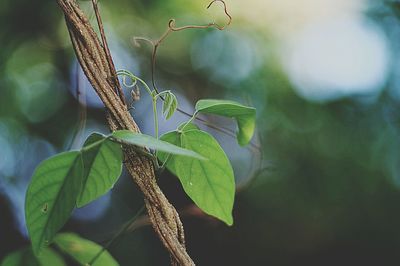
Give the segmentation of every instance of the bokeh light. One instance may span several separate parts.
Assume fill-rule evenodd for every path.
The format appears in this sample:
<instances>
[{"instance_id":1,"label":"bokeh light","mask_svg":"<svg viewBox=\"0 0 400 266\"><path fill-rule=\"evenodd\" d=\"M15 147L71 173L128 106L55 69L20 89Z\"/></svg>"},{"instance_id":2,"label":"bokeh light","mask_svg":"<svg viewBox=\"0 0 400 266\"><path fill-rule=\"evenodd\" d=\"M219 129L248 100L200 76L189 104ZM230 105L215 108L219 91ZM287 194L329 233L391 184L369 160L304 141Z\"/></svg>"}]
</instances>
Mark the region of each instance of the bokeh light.
<instances>
[{"instance_id":1,"label":"bokeh light","mask_svg":"<svg viewBox=\"0 0 400 266\"><path fill-rule=\"evenodd\" d=\"M188 251L198 265L395 265L398 261L398 248L400 244L400 140L400 5L398 0L257 0L239 1L227 0L228 9L233 17L232 24L223 31L212 28L171 33L159 47L154 77L159 90L170 90L176 94L180 108L192 114L196 100L207 98L233 100L257 107L257 132L250 147L239 147L235 139L198 121L197 125L214 136L225 150L232 164L238 186L234 208L234 227L227 227L194 208L191 201L184 193L178 179L166 170L157 172L157 182L182 217ZM0 245L0 258L29 244L24 217L25 192L34 170L40 162L59 152L80 148L87 136L94 132L109 133L104 107L78 65L63 16L55 1L1 0L0 5L0 37L3 41L0 57L0 235L5 245ZM215 3L209 10L205 9L209 1L118 0L99 2L108 41L117 69L127 69L151 85L151 46L144 42L138 47L131 42L134 35L156 40L165 32L169 19L175 18L178 26L227 22L220 3ZM86 207L76 210L62 230L75 232L100 244L106 243L143 206L143 195L124 170L122 176L111 191ZM126 232L108 248L121 265L168 265L169 257L150 225ZM150 96L142 89L140 100L132 104L130 112L143 133L155 135ZM189 118L178 111L168 122L163 118L161 102L157 107L161 134L174 129ZM235 121L210 115L201 115L206 122L235 131ZM90 1L78 1L94 27L96 22ZM130 88L124 88L127 102L131 103ZM78 86L82 97L77 99Z\"/></svg>"},{"instance_id":2,"label":"bokeh light","mask_svg":"<svg viewBox=\"0 0 400 266\"><path fill-rule=\"evenodd\" d=\"M59 78L59 73L52 63L52 52L37 43L24 43L15 49L7 64L6 76L13 85L18 105L25 118L32 122L40 122L50 117L55 112L60 109L63 104L66 97L64 87Z\"/></svg>"},{"instance_id":3,"label":"bokeh light","mask_svg":"<svg viewBox=\"0 0 400 266\"><path fill-rule=\"evenodd\" d=\"M226 85L232 85L242 81L249 77L252 72L256 71L257 67L260 63L256 54L257 48L251 37L241 33L212 31L193 43L191 53L192 64L194 69L204 72L207 78Z\"/></svg>"},{"instance_id":4,"label":"bokeh light","mask_svg":"<svg viewBox=\"0 0 400 266\"><path fill-rule=\"evenodd\" d=\"M330 21L322 21L310 26L293 38L287 48L282 51L285 66L297 93L306 99L319 101L334 100L342 97L359 95L378 94L382 89L388 77L390 51L385 35L377 26L357 18L340 18Z\"/></svg>"}]
</instances>

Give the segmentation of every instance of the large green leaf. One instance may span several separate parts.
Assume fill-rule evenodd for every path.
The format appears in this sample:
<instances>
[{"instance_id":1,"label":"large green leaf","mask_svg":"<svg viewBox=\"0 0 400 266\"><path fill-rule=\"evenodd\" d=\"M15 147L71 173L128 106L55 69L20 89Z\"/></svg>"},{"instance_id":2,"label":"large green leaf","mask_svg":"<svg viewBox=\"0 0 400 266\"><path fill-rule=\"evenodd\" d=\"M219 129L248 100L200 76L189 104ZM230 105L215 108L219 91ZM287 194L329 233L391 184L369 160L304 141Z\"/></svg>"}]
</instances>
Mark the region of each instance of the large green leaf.
<instances>
[{"instance_id":1,"label":"large green leaf","mask_svg":"<svg viewBox=\"0 0 400 266\"><path fill-rule=\"evenodd\" d=\"M82 184L83 166L82 157L80 152L73 151L59 154L44 161L36 168L26 194L25 209L26 221L28 230L31 240L34 253L38 256L42 249L52 242L53 237L57 232L66 222L75 206L77 197L81 189Z\"/></svg>"},{"instance_id":2,"label":"large green leaf","mask_svg":"<svg viewBox=\"0 0 400 266\"><path fill-rule=\"evenodd\" d=\"M64 266L66 265L62 257L52 250L48 248L44 248L42 251L42 255L39 257L34 256L31 248L24 248L26 249L19 250L12 253L5 257L0 266L59 266Z\"/></svg>"},{"instance_id":3,"label":"large green leaf","mask_svg":"<svg viewBox=\"0 0 400 266\"><path fill-rule=\"evenodd\" d=\"M111 141L101 134L93 133L86 141L82 150L83 155L84 169L83 183L82 190L77 200L77 207L81 207L87 204L108 192L115 184L122 172L122 167L123 155L121 147L119 144Z\"/></svg>"},{"instance_id":4,"label":"large green leaf","mask_svg":"<svg viewBox=\"0 0 400 266\"><path fill-rule=\"evenodd\" d=\"M238 130L237 135L238 143L243 146L249 143L254 133L255 127L256 110L254 108L242 105L239 103L233 101L221 100L206 99L204 100L199 100L196 104L196 110L197 112L214 114L228 117L233 118L237 121L238 126Z\"/></svg>"},{"instance_id":5,"label":"large green leaf","mask_svg":"<svg viewBox=\"0 0 400 266\"><path fill-rule=\"evenodd\" d=\"M234 201L235 187L233 169L225 153L216 140L209 134L200 130L192 129L181 133L175 132L170 132L162 136L161 139L184 148L192 150L205 157L210 160L199 160L188 157L178 156L171 156L165 166L179 178L185 191L198 207L206 213L216 217L223 221L229 225L233 225L232 210ZM165 153L159 153L159 159L164 162L169 156Z\"/></svg>"},{"instance_id":6,"label":"large green leaf","mask_svg":"<svg viewBox=\"0 0 400 266\"><path fill-rule=\"evenodd\" d=\"M64 252L66 253L82 265L101 266L115 266L119 265L117 261L112 257L108 251L104 250L101 254L95 261L93 264L89 264L96 255L102 250L101 246L89 240L81 238L81 237L75 234L69 233L61 233L56 236L54 240L56 245Z\"/></svg>"},{"instance_id":7,"label":"large green leaf","mask_svg":"<svg viewBox=\"0 0 400 266\"><path fill-rule=\"evenodd\" d=\"M116 139L124 143L125 143L142 147L146 147L160 151L166 152L172 154L186 156L195 158L199 159L203 159L205 158L195 152L172 144L155 138L151 136L139 133L135 133L127 130L123 130L119 131L116 131L111 134Z\"/></svg>"}]
</instances>

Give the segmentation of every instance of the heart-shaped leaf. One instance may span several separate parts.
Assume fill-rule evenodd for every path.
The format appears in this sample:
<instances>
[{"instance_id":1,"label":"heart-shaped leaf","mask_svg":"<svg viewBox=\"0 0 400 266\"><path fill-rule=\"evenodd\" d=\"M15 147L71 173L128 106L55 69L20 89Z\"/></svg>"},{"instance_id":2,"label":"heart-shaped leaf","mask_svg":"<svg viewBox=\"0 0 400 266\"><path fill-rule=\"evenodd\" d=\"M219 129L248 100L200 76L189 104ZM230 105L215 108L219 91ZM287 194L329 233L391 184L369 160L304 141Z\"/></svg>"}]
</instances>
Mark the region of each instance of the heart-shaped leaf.
<instances>
[{"instance_id":1,"label":"heart-shaped leaf","mask_svg":"<svg viewBox=\"0 0 400 266\"><path fill-rule=\"evenodd\" d=\"M204 160L204 157L197 153L191 150L186 149L178 146L155 138L151 136L139 133L135 133L127 130L122 130L120 131L116 131L112 133L112 137L124 143L138 146L142 147L146 147L160 151L166 152L172 154L186 156Z\"/></svg>"},{"instance_id":2,"label":"heart-shaped leaf","mask_svg":"<svg viewBox=\"0 0 400 266\"><path fill-rule=\"evenodd\" d=\"M233 101L207 99L203 100L199 100L196 104L195 108L197 112L213 114L233 118L236 120L238 126L237 139L239 144L243 146L249 143L254 133L255 128L255 124L256 112L255 108L245 106Z\"/></svg>"},{"instance_id":3,"label":"heart-shaped leaf","mask_svg":"<svg viewBox=\"0 0 400 266\"><path fill-rule=\"evenodd\" d=\"M234 201L235 187L233 169L225 153L216 140L209 134L201 130L191 129L180 133L175 131L167 133L160 138L175 145L179 145L184 148L192 150L207 158L209 160L198 160L193 158L173 155L169 157L166 167L179 178L185 191L198 207L206 213L216 217L223 221L229 225L233 225L232 210ZM169 156L165 153L158 153L159 159L164 162Z\"/></svg>"},{"instance_id":4,"label":"heart-shaped leaf","mask_svg":"<svg viewBox=\"0 0 400 266\"><path fill-rule=\"evenodd\" d=\"M81 189L82 184L83 164L81 153L76 151L59 154L44 161L36 168L26 194L25 208L26 222L35 255L39 255L42 249L51 243L54 236L57 232L66 222L75 206L77 197Z\"/></svg>"},{"instance_id":5,"label":"heart-shaped leaf","mask_svg":"<svg viewBox=\"0 0 400 266\"><path fill-rule=\"evenodd\" d=\"M118 262L112 257L108 251L104 250L99 257L98 256L92 264L91 262L102 249L101 246L89 240L82 238L76 234L68 233L61 233L56 236L54 240L55 244L64 252L70 256L75 260L82 265L101 266L119 266Z\"/></svg>"},{"instance_id":6,"label":"heart-shaped leaf","mask_svg":"<svg viewBox=\"0 0 400 266\"><path fill-rule=\"evenodd\" d=\"M94 132L86 141L82 150L84 167L83 185L82 190L77 200L77 207L81 207L89 203L108 192L115 184L121 174L122 170L123 153L120 144L113 142L102 135Z\"/></svg>"}]
</instances>

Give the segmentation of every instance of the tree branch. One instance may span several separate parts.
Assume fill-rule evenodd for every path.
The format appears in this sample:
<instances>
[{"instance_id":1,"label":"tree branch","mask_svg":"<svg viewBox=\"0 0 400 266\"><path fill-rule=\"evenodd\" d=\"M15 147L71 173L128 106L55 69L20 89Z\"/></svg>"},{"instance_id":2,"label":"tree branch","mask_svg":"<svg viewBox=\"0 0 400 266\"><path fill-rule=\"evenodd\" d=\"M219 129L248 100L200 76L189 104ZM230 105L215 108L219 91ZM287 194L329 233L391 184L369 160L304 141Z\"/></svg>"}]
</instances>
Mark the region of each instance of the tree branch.
<instances>
[{"instance_id":1,"label":"tree branch","mask_svg":"<svg viewBox=\"0 0 400 266\"><path fill-rule=\"evenodd\" d=\"M67 26L75 52L85 74L107 109L107 120L112 131L122 129L126 129L135 132L140 132L139 128L129 113L127 108L119 94L118 89L119 83L115 76L116 71L113 65L112 60L106 48L101 44L99 39L88 20L79 7L75 0L56 0L64 13ZM145 204L153 227L156 232L171 255L171 263L174 265L194 265L194 263L186 252L183 227L178 214L175 209L168 201L165 196L157 185L153 166L152 162L146 157L135 152L133 149L125 148L126 166L130 174L144 195Z\"/></svg>"}]
</instances>

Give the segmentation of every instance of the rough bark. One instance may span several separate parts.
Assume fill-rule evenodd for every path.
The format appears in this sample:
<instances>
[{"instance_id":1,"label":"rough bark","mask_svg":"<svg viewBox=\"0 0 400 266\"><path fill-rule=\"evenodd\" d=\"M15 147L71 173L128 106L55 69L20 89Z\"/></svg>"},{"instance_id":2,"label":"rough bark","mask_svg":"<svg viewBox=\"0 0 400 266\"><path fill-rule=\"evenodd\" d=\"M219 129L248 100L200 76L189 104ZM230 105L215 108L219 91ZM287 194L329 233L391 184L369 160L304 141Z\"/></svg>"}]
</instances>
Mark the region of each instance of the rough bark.
<instances>
[{"instance_id":1,"label":"rough bark","mask_svg":"<svg viewBox=\"0 0 400 266\"><path fill-rule=\"evenodd\" d=\"M106 44L100 42L99 38L88 21L86 17L79 7L75 0L56 0L64 13L67 26L76 55L85 74L107 109L107 120L112 131L120 129L126 129L135 132L141 132L128 110L122 95L114 66ZM156 182L154 167L150 159L137 153L133 149L125 148L126 166L130 174L144 195L145 204L153 227L164 245L171 254L171 263L174 265L194 265L194 263L186 252L183 227L178 214L174 207L170 204L165 196L160 189Z\"/></svg>"}]
</instances>

